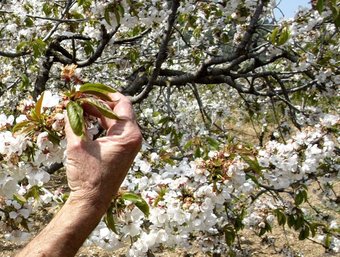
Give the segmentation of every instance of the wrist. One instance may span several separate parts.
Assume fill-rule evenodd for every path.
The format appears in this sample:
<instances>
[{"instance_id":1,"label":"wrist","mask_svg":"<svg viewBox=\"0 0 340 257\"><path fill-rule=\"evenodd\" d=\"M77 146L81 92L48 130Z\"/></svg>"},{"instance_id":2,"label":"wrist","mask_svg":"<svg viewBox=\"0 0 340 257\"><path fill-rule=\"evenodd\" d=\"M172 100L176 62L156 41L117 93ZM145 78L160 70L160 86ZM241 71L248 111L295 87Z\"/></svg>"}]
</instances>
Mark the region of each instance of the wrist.
<instances>
[{"instance_id":1,"label":"wrist","mask_svg":"<svg viewBox=\"0 0 340 257\"><path fill-rule=\"evenodd\" d=\"M107 206L106 202L101 201L88 195L83 195L77 191L71 193L64 205L49 224L40 232L38 236L19 253L18 257L30 256L41 257L45 256L54 257L69 257L74 256L80 247L99 222L103 215L107 211Z\"/></svg>"},{"instance_id":2,"label":"wrist","mask_svg":"<svg viewBox=\"0 0 340 257\"><path fill-rule=\"evenodd\" d=\"M80 191L72 191L69 196L67 201L65 204L70 206L71 207L82 209L87 212L91 213L91 215L97 215L101 216L105 213L109 206L111 202L112 197L110 197L97 191L91 192L79 190Z\"/></svg>"}]
</instances>

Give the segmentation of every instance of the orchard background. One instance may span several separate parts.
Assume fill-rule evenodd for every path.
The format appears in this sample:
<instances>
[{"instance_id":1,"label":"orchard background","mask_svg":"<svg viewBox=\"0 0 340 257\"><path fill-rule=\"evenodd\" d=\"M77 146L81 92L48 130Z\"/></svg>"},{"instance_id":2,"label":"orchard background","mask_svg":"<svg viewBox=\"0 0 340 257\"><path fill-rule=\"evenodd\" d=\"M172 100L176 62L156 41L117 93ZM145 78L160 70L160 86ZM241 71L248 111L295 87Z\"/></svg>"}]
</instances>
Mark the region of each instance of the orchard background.
<instances>
[{"instance_id":1,"label":"orchard background","mask_svg":"<svg viewBox=\"0 0 340 257\"><path fill-rule=\"evenodd\" d=\"M332 256L340 251L339 220L339 100L340 68L339 51L340 3L335 0L317 0L297 12L294 18L276 20L274 13L278 4L272 0L213 0L209 1L179 0L158 1L122 0L60 0L44 1L22 0L1 0L0 6L0 226L3 242L28 240L36 231L36 222L53 214L61 207L68 195L63 164L66 143L63 130L65 111L63 102L70 88L79 89L84 83L93 87L105 84L132 98L144 139L143 147L123 184L120 194L114 199L106 215L86 243L106 249L113 257L117 252L129 256L146 256L178 249L194 250L205 256L252 256L252 246L243 242L250 237L260 244L271 239L273 234L287 235L278 253L282 256L304 256L302 251L291 249L296 240L305 240L323 249L321 254ZM84 113L87 132L95 138L104 134L94 118Z\"/></svg>"}]
</instances>

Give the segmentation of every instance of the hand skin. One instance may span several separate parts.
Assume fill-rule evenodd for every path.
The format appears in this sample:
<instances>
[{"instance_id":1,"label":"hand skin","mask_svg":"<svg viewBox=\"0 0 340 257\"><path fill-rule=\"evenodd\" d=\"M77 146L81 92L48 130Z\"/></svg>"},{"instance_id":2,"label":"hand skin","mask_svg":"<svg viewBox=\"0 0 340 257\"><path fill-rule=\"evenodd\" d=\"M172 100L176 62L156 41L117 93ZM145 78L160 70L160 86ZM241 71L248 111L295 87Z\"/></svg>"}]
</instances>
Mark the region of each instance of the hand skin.
<instances>
[{"instance_id":1,"label":"hand skin","mask_svg":"<svg viewBox=\"0 0 340 257\"><path fill-rule=\"evenodd\" d=\"M87 138L82 139L73 133L67 120L66 122L65 129L67 140L67 153L66 170L68 182L71 192L68 199L62 208L53 219L16 257L27 257L31 256L44 257L64 257L75 256L78 250L89 235L97 225L109 206L112 198L117 192L127 172L140 148L142 139L130 101L124 96L118 93L110 94L113 101L108 103L113 110L122 119L118 120L110 120L95 113L100 119L103 128L107 130L107 136L97 139L93 141Z\"/></svg>"}]
</instances>

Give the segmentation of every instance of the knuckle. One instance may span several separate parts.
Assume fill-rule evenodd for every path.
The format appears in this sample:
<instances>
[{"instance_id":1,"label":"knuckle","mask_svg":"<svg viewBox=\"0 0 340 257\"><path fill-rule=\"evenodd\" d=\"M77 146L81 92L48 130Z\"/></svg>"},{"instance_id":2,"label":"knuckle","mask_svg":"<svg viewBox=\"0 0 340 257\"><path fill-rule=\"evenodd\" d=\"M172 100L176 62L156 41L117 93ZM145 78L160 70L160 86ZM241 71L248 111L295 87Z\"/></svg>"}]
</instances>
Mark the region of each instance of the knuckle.
<instances>
[{"instance_id":1,"label":"knuckle","mask_svg":"<svg viewBox=\"0 0 340 257\"><path fill-rule=\"evenodd\" d=\"M133 142L134 142L135 145L139 146L139 148L141 147L143 138L141 133L139 129L137 133L135 133Z\"/></svg>"},{"instance_id":2,"label":"knuckle","mask_svg":"<svg viewBox=\"0 0 340 257\"><path fill-rule=\"evenodd\" d=\"M141 132L138 127L139 126L135 126L130 132L131 133L127 133L124 140L126 145L132 149L138 149L138 151L141 147L143 138Z\"/></svg>"},{"instance_id":3,"label":"knuckle","mask_svg":"<svg viewBox=\"0 0 340 257\"><path fill-rule=\"evenodd\" d=\"M68 142L67 145L67 151L68 153L79 152L83 147L82 142L76 141L78 142Z\"/></svg>"},{"instance_id":4,"label":"knuckle","mask_svg":"<svg viewBox=\"0 0 340 257\"><path fill-rule=\"evenodd\" d=\"M135 132L130 134L128 138L128 145L134 146L136 147L140 147L142 143L142 135L140 131L138 130L139 131L135 131Z\"/></svg>"}]
</instances>

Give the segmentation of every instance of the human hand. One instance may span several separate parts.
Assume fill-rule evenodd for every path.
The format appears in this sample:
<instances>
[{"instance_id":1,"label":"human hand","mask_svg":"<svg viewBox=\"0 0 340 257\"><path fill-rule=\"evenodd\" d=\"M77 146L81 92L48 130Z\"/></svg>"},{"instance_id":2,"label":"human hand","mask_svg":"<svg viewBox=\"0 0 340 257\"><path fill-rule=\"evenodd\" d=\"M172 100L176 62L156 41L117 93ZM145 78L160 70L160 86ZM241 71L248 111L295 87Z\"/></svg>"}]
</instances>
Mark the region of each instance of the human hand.
<instances>
[{"instance_id":1,"label":"human hand","mask_svg":"<svg viewBox=\"0 0 340 257\"><path fill-rule=\"evenodd\" d=\"M88 138L83 139L74 134L67 119L65 126L65 130L67 141L67 153L66 170L68 182L71 192L70 196L74 199L92 202L106 209L111 200L113 195L116 194L125 176L141 146L141 134L137 124L135 118L131 103L128 98L119 93L114 93L109 96L114 100L108 103L112 109L121 119L117 120L109 119L97 113L94 114L100 119L101 124L107 131L107 135L92 141Z\"/></svg>"},{"instance_id":2,"label":"human hand","mask_svg":"<svg viewBox=\"0 0 340 257\"><path fill-rule=\"evenodd\" d=\"M68 182L71 189L70 196L61 209L53 219L17 256L22 257L34 256L67 257L74 256L88 236L97 225L110 204L113 195L117 192L141 145L141 134L135 119L131 103L128 99L119 93L115 93L110 95L113 101L108 103L112 110L122 119L116 120L112 120L104 117L97 112L87 106L83 106L92 114L99 118L103 128L107 130L107 136L93 140L76 136L73 132L66 118L65 130L67 141L67 154L66 169Z\"/></svg>"}]
</instances>

